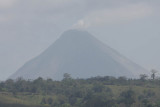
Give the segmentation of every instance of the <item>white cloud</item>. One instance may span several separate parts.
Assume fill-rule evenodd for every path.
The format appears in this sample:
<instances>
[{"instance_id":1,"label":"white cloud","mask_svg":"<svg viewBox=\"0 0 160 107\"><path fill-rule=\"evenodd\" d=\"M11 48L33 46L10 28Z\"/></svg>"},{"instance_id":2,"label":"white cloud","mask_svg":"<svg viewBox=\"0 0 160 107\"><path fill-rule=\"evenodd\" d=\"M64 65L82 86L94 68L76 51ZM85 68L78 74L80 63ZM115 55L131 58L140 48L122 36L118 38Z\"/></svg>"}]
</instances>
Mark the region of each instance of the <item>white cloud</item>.
<instances>
[{"instance_id":1,"label":"white cloud","mask_svg":"<svg viewBox=\"0 0 160 107\"><path fill-rule=\"evenodd\" d=\"M143 18L143 17L151 15L151 14L153 10L154 9L150 6L149 5L140 3L141 4L136 4L128 5L124 7L118 8L107 9L103 9L91 12L90 14L86 16L82 19L80 19L77 23L73 25L73 27L80 28L86 28L96 26L102 26L108 24L114 24L121 23L134 20L136 19Z\"/></svg>"}]
</instances>

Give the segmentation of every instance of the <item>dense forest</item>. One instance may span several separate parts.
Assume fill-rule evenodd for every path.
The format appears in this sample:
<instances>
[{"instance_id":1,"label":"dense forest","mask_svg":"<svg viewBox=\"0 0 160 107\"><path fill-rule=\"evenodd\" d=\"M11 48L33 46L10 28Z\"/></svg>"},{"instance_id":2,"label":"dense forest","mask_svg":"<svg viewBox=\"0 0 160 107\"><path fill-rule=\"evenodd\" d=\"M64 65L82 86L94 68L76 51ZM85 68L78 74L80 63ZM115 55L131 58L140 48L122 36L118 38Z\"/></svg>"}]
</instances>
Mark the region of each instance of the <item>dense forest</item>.
<instances>
[{"instance_id":1,"label":"dense forest","mask_svg":"<svg viewBox=\"0 0 160 107\"><path fill-rule=\"evenodd\" d=\"M48 79L44 80L44 79L39 77L38 79L34 80L24 80L21 78L16 79L18 80L12 80L10 79L3 82L0 82L0 107L160 107L160 80L155 78L149 79L145 78L148 76L144 75L141 75L139 79L128 79L125 77L121 77L117 78L109 76L99 77L99 76L86 79L74 79L68 74L64 74L64 79L60 81L53 81L52 79Z\"/></svg>"}]
</instances>

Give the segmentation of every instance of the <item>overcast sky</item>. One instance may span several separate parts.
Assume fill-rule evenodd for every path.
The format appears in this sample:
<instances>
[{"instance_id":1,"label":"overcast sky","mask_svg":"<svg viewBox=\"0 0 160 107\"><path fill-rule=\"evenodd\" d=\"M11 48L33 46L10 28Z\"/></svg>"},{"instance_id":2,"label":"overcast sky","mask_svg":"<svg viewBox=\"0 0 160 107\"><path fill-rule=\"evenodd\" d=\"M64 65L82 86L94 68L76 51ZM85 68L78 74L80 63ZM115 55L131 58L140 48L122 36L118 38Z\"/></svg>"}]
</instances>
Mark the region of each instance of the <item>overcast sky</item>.
<instances>
[{"instance_id":1,"label":"overcast sky","mask_svg":"<svg viewBox=\"0 0 160 107\"><path fill-rule=\"evenodd\" d=\"M156 69L160 71L160 0L0 0L0 74L0 80L4 80L13 73L19 68L27 61L38 55L43 51L50 45L65 31L69 29L84 29L88 31L98 38L111 47L115 49L125 56L148 70L152 69Z\"/></svg>"}]
</instances>

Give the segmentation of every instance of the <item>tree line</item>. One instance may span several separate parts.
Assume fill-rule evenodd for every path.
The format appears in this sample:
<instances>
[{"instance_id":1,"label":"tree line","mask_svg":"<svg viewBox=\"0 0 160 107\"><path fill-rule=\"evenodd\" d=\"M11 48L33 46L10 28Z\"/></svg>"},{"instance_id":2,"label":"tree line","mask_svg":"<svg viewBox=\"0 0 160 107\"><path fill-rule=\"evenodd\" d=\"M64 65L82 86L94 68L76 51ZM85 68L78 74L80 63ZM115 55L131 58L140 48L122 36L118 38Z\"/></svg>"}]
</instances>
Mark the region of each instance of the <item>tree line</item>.
<instances>
[{"instance_id":1,"label":"tree line","mask_svg":"<svg viewBox=\"0 0 160 107\"><path fill-rule=\"evenodd\" d=\"M42 97L39 102L39 106L46 107L101 107L160 107L160 100L159 93L154 90L158 90L160 85L160 80L158 79L147 79L142 76L141 75L139 79L129 79L125 77L121 77L117 78L109 76L100 77L100 76L90 78L86 79L74 79L68 74L64 74L64 79L61 81L55 81L51 79L46 79L46 80L40 77L35 80L32 81L19 78L16 80L9 79L5 81L0 83L0 93L11 93L13 97L16 97L22 95L26 96L33 95L41 95ZM1 98L0 100L0 105L4 104L3 105L3 107L10 107L8 104L8 106L1 102ZM15 107L23 107L22 105L19 105L15 104L16 105ZM25 104L24 107L32 107L33 106L25 106Z\"/></svg>"}]
</instances>

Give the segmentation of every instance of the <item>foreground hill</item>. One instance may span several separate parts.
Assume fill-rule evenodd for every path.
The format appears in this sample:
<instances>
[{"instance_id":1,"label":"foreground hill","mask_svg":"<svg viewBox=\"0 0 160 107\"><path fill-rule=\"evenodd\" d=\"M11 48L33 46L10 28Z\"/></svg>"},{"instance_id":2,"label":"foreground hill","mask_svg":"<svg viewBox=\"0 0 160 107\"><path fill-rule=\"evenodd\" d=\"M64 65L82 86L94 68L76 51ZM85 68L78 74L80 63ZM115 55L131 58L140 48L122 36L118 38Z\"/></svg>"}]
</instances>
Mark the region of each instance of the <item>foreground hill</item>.
<instances>
[{"instance_id":1,"label":"foreground hill","mask_svg":"<svg viewBox=\"0 0 160 107\"><path fill-rule=\"evenodd\" d=\"M86 79L73 79L70 77L66 77L61 81L54 81L50 79L45 80L41 78L39 78L33 81L28 81L20 79L16 81L12 80L8 80L0 83L0 107L160 107L160 88L159 83L160 85L160 80L147 80L144 78L132 80L133 79L127 79L123 77L117 78L106 76L104 77L97 77Z\"/></svg>"},{"instance_id":2,"label":"foreground hill","mask_svg":"<svg viewBox=\"0 0 160 107\"><path fill-rule=\"evenodd\" d=\"M86 78L95 76L99 75L100 76L106 75L118 77L120 76L124 76L132 78L136 78L137 77L141 74L147 74L148 72L144 69L138 65L129 60L105 44L98 40L93 36L87 32L85 31L74 30L70 30L65 32L64 32L58 40L41 54L35 58L29 61L23 66L14 74L10 77L10 78L14 79L20 77L24 78L25 79L35 79L39 77L47 78L51 78L55 80L59 80L62 79L64 73L68 73L72 75L72 77L77 78Z\"/></svg>"}]
</instances>

